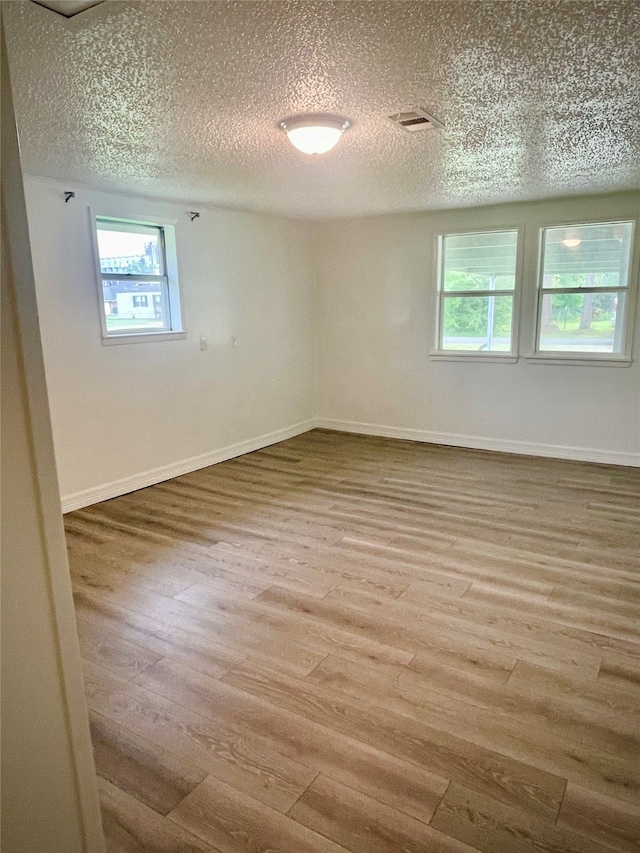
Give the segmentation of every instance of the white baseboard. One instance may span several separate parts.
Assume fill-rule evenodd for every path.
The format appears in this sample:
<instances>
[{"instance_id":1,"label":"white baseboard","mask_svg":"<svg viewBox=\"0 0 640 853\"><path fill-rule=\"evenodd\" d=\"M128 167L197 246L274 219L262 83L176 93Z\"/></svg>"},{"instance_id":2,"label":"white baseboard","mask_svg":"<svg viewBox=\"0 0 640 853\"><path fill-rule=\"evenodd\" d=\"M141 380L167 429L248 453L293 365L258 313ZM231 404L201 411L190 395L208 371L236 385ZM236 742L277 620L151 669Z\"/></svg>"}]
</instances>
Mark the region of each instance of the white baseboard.
<instances>
[{"instance_id":1,"label":"white baseboard","mask_svg":"<svg viewBox=\"0 0 640 853\"><path fill-rule=\"evenodd\" d=\"M433 432L408 428L386 426L368 423L318 418L315 423L315 427L338 431L409 440L420 442L518 454L602 463L624 466L640 467L640 455L629 452L611 451L590 448L498 439L450 433Z\"/></svg>"},{"instance_id":2,"label":"white baseboard","mask_svg":"<svg viewBox=\"0 0 640 853\"><path fill-rule=\"evenodd\" d=\"M297 423L297 424L204 454L152 469L130 477L109 482L99 486L63 496L61 500L63 513L65 513L153 485L160 482L266 447L308 431L316 426L314 419Z\"/></svg>"},{"instance_id":3,"label":"white baseboard","mask_svg":"<svg viewBox=\"0 0 640 853\"><path fill-rule=\"evenodd\" d=\"M387 426L362 422L318 418L306 421L207 453L146 471L128 478L113 481L62 497L62 510L66 513L105 500L109 499L266 447L316 428L322 428L337 431L484 450L635 467L640 467L640 455L628 452L604 451L599 449L498 439Z\"/></svg>"}]
</instances>

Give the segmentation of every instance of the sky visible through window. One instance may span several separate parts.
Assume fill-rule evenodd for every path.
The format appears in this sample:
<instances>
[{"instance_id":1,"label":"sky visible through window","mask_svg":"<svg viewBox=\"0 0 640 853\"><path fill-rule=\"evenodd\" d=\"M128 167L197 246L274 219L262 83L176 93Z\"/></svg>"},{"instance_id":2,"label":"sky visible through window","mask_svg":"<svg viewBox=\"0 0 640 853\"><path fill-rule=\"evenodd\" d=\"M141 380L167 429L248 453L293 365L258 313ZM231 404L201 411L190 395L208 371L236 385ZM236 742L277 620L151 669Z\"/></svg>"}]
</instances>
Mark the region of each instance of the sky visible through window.
<instances>
[{"instance_id":1,"label":"sky visible through window","mask_svg":"<svg viewBox=\"0 0 640 853\"><path fill-rule=\"evenodd\" d=\"M150 235L111 231L98 229L98 237L99 249L101 258L121 256L143 256L145 253L145 247L150 239Z\"/></svg>"}]
</instances>

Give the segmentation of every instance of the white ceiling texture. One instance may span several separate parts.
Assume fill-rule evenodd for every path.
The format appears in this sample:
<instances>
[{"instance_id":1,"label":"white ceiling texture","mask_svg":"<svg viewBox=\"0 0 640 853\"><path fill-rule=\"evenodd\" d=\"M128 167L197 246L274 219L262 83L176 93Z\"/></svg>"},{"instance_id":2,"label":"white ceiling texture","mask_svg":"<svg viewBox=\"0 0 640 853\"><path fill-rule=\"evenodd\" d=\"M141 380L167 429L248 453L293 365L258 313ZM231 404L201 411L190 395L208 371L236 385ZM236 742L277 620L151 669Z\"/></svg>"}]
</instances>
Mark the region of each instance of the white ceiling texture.
<instances>
[{"instance_id":1,"label":"white ceiling texture","mask_svg":"<svg viewBox=\"0 0 640 853\"><path fill-rule=\"evenodd\" d=\"M330 2L275 0L224 3L217 0L109 0L68 20L29 0L3 2L16 105L26 171L109 189L293 216L325 218L427 210L640 187L640 2L635 0L457 0ZM277 124L281 118L307 110L339 113L354 122L333 152L313 159L294 150ZM422 106L445 126L411 135L388 120L387 114Z\"/></svg>"}]
</instances>

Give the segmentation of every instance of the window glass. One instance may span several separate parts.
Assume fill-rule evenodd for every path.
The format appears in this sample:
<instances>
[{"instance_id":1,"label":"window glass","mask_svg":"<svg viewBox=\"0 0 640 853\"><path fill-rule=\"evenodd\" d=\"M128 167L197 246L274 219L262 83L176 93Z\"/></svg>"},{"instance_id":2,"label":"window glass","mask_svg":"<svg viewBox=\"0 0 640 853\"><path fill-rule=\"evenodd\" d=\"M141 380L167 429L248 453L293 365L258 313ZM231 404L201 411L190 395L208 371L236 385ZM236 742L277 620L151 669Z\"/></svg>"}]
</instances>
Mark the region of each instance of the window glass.
<instances>
[{"instance_id":1,"label":"window glass","mask_svg":"<svg viewBox=\"0 0 640 853\"><path fill-rule=\"evenodd\" d=\"M626 317L627 293L633 225L630 221L545 228L542 232L543 260L541 274L538 315L538 352L613 354L622 352Z\"/></svg>"},{"instance_id":2,"label":"window glass","mask_svg":"<svg viewBox=\"0 0 640 853\"><path fill-rule=\"evenodd\" d=\"M443 311L443 328L442 337L443 349L448 350L485 352L510 352L513 304L513 296L507 295L492 297L449 297L444 300Z\"/></svg>"},{"instance_id":3,"label":"window glass","mask_svg":"<svg viewBox=\"0 0 640 853\"><path fill-rule=\"evenodd\" d=\"M99 269L98 274L103 315L103 338L127 338L158 335L175 332L183 334L182 316L176 266L175 233L173 226L148 225L132 221L95 217L95 232ZM167 251L170 262L167 266Z\"/></svg>"},{"instance_id":4,"label":"window glass","mask_svg":"<svg viewBox=\"0 0 640 853\"><path fill-rule=\"evenodd\" d=\"M561 352L612 353L621 351L617 341L621 340L621 325L624 314L625 293L553 293L544 293L542 298L541 319L540 350Z\"/></svg>"},{"instance_id":5,"label":"window glass","mask_svg":"<svg viewBox=\"0 0 640 853\"><path fill-rule=\"evenodd\" d=\"M544 252L543 287L559 288L627 287L632 230L631 222L548 228L544 230Z\"/></svg>"},{"instance_id":6,"label":"window glass","mask_svg":"<svg viewBox=\"0 0 640 853\"><path fill-rule=\"evenodd\" d=\"M107 331L112 334L125 333L140 333L165 330L170 328L166 295L162 282L142 283L135 280L112 280L104 276L102 281L103 297Z\"/></svg>"},{"instance_id":7,"label":"window glass","mask_svg":"<svg viewBox=\"0 0 640 853\"><path fill-rule=\"evenodd\" d=\"M164 263L161 234L161 229L157 227L110 222L106 220L98 220L97 233L101 272L123 275L133 274L164 275Z\"/></svg>"},{"instance_id":8,"label":"window glass","mask_svg":"<svg viewBox=\"0 0 640 853\"><path fill-rule=\"evenodd\" d=\"M440 265L441 275L439 293L439 331L438 350L448 352L502 353L509 354L512 350L513 315L518 238L518 232L513 230L451 235L442 237L440 243Z\"/></svg>"},{"instance_id":9,"label":"window glass","mask_svg":"<svg viewBox=\"0 0 640 853\"><path fill-rule=\"evenodd\" d=\"M517 231L505 231L455 235L450 235L443 238L444 265L444 291L489 290L500 289L513 290L515 285Z\"/></svg>"}]
</instances>

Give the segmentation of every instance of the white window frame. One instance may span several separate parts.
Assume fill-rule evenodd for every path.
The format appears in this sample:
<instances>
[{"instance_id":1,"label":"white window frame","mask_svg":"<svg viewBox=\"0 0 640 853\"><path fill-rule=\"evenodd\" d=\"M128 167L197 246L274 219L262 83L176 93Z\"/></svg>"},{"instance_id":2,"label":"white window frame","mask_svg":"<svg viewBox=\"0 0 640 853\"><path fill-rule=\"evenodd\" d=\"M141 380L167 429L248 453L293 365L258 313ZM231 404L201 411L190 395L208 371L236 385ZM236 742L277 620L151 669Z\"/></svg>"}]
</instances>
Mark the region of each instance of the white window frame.
<instances>
[{"instance_id":1,"label":"white window frame","mask_svg":"<svg viewBox=\"0 0 640 853\"><path fill-rule=\"evenodd\" d=\"M531 352L525 359L530 362L561 365L565 364L592 366L629 366L631 362L631 351L635 310L637 269L636 224L635 218L595 218L585 221L565 220L541 225L538 230L537 271L535 304L534 309L533 336ZM547 230L556 228L624 224L632 225L626 287L564 288L543 288L544 271L545 235ZM624 314L620 333L622 337L620 351L611 353L558 351L539 350L543 295L550 293L575 293L620 292L625 291Z\"/></svg>"},{"instance_id":2,"label":"white window frame","mask_svg":"<svg viewBox=\"0 0 640 853\"><path fill-rule=\"evenodd\" d=\"M179 285L177 251L175 227L178 220L159 219L152 216L115 216L89 209L95 265L99 312L101 325L103 345L113 345L182 339L186 338L182 293ZM149 226L159 229L164 257L165 275L136 275L137 280L160 281L169 315L169 326L163 329L151 330L144 332L110 332L107 327L104 303L103 278L108 276L111 280L130 279L132 275L102 274L97 234L99 219L126 226Z\"/></svg>"},{"instance_id":3,"label":"white window frame","mask_svg":"<svg viewBox=\"0 0 640 853\"><path fill-rule=\"evenodd\" d=\"M433 349L429 353L431 359L449 361L468 361L514 363L518 360L518 348L520 319L520 304L524 243L524 227L521 223L480 228L457 230L437 235L435 250L436 283L435 328L435 340ZM516 260L513 290L461 291L444 291L445 241L447 237L497 233L516 232ZM511 347L509 352L497 352L472 350L464 351L446 350L441 348L444 301L446 297L458 296L469 297L496 296L511 295L513 300L512 304Z\"/></svg>"}]
</instances>

